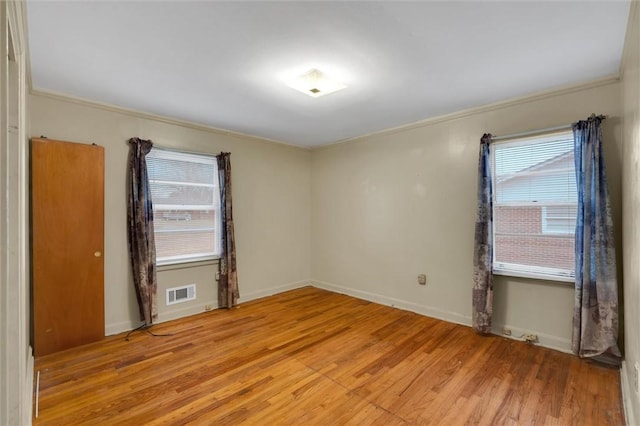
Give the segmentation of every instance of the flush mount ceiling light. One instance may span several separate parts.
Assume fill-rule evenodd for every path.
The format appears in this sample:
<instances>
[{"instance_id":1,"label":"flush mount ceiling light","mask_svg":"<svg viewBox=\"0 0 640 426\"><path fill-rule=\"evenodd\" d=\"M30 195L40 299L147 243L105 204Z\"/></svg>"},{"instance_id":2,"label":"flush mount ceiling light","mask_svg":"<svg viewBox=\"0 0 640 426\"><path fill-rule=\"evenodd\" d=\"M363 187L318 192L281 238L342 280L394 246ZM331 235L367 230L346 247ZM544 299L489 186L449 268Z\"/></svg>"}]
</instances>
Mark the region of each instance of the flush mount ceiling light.
<instances>
[{"instance_id":1,"label":"flush mount ceiling light","mask_svg":"<svg viewBox=\"0 0 640 426\"><path fill-rule=\"evenodd\" d=\"M311 69L311 70L300 76L292 80L287 82L287 85L295 89L312 97L318 97L344 89L346 85L330 79L320 71L316 69Z\"/></svg>"}]
</instances>

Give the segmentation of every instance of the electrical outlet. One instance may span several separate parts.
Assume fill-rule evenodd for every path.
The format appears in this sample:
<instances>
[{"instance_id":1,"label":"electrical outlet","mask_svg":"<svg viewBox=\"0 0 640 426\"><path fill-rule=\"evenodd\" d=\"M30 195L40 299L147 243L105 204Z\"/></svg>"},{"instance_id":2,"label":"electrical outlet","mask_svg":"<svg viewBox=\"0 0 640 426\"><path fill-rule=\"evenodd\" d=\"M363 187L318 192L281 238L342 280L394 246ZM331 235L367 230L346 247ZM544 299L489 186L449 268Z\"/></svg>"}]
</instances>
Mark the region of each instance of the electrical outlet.
<instances>
[{"instance_id":1,"label":"electrical outlet","mask_svg":"<svg viewBox=\"0 0 640 426\"><path fill-rule=\"evenodd\" d=\"M211 311L212 309L212 305L208 304L204 306L204 310L207 311Z\"/></svg>"},{"instance_id":2,"label":"electrical outlet","mask_svg":"<svg viewBox=\"0 0 640 426\"><path fill-rule=\"evenodd\" d=\"M215 280L218 281L220 280L220 273L221 272L217 271L215 273Z\"/></svg>"},{"instance_id":3,"label":"electrical outlet","mask_svg":"<svg viewBox=\"0 0 640 426\"><path fill-rule=\"evenodd\" d=\"M426 274L420 274L417 276L418 284L421 285L426 285Z\"/></svg>"},{"instance_id":4,"label":"electrical outlet","mask_svg":"<svg viewBox=\"0 0 640 426\"><path fill-rule=\"evenodd\" d=\"M508 328L504 327L503 330L503 335L507 336L511 336L512 334L512 330Z\"/></svg>"},{"instance_id":5,"label":"electrical outlet","mask_svg":"<svg viewBox=\"0 0 640 426\"><path fill-rule=\"evenodd\" d=\"M538 336L534 334L528 334L523 336L525 342L529 343L530 344L537 343L538 341Z\"/></svg>"},{"instance_id":6,"label":"electrical outlet","mask_svg":"<svg viewBox=\"0 0 640 426\"><path fill-rule=\"evenodd\" d=\"M634 388L636 392L636 393L640 392L639 385L639 374L640 366L638 362L636 362L634 366Z\"/></svg>"}]
</instances>

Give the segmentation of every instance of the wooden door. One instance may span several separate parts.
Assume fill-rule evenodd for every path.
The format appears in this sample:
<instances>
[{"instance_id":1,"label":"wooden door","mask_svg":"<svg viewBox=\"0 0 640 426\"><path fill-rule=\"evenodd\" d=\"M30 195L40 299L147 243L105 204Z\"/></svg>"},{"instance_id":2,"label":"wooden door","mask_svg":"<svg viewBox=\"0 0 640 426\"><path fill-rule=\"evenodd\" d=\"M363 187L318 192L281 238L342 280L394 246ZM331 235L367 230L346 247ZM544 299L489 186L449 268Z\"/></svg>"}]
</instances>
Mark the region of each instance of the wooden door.
<instances>
[{"instance_id":1,"label":"wooden door","mask_svg":"<svg viewBox=\"0 0 640 426\"><path fill-rule=\"evenodd\" d=\"M98 340L104 337L104 265L103 259L104 231L104 147L43 139L32 139L32 205L33 322L35 355L40 356Z\"/></svg>"}]
</instances>

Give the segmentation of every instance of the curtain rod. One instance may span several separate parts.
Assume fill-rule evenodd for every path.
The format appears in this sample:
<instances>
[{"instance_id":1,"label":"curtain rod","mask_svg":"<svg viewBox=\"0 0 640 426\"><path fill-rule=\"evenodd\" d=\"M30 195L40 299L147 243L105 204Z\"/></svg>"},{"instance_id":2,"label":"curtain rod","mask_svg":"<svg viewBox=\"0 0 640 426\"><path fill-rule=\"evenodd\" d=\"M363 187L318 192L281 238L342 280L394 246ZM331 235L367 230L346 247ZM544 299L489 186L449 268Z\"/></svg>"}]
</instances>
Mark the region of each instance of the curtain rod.
<instances>
[{"instance_id":1,"label":"curtain rod","mask_svg":"<svg viewBox=\"0 0 640 426\"><path fill-rule=\"evenodd\" d=\"M573 125L571 124L567 124L565 125L557 126L548 128L519 133L493 137L491 139L492 142L502 140L519 138L529 136L537 135L546 133L550 133L556 131L571 129ZM605 119L609 116L603 115L598 115L592 114L589 118L596 118Z\"/></svg>"}]
</instances>

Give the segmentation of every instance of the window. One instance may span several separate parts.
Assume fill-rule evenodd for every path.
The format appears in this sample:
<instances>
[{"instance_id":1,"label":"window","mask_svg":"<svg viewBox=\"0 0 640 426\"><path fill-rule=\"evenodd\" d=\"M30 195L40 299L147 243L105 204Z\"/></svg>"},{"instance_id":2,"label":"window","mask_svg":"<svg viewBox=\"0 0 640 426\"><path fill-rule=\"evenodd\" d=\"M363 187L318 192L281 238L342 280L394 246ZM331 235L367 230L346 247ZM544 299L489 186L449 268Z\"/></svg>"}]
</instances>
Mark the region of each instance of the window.
<instances>
[{"instance_id":1,"label":"window","mask_svg":"<svg viewBox=\"0 0 640 426\"><path fill-rule=\"evenodd\" d=\"M157 265L162 265L213 259L220 256L220 226L218 176L216 156L212 156L171 151L157 148L153 148L146 158L153 205Z\"/></svg>"},{"instance_id":2,"label":"window","mask_svg":"<svg viewBox=\"0 0 640 426\"><path fill-rule=\"evenodd\" d=\"M494 191L494 272L500 274L570 281L574 275L574 241L577 201L572 131L511 140L492 144L492 152Z\"/></svg>"}]
</instances>

